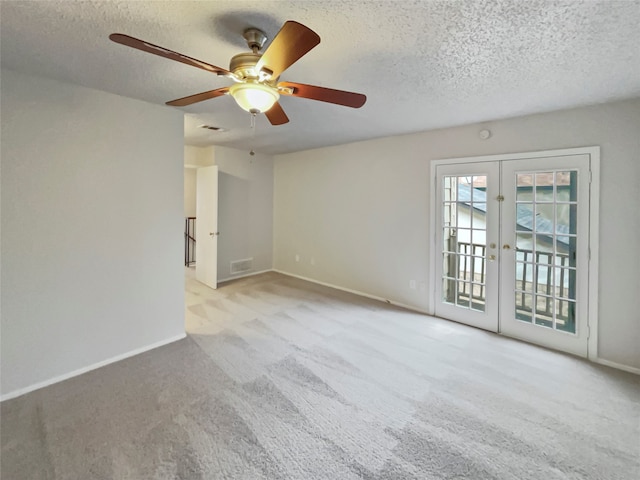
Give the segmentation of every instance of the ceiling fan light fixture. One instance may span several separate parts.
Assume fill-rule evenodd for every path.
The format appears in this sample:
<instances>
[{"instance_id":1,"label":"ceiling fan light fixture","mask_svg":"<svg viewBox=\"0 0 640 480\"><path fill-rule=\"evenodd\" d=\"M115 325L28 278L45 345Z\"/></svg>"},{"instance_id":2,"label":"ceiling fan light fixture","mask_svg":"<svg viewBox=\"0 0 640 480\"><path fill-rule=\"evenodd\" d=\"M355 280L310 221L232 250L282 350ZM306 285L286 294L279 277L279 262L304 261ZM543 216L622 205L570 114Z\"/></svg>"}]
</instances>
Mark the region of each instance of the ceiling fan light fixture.
<instances>
[{"instance_id":1,"label":"ceiling fan light fixture","mask_svg":"<svg viewBox=\"0 0 640 480\"><path fill-rule=\"evenodd\" d=\"M263 113L269 110L279 99L279 94L276 89L268 86L256 83L238 83L229 87L229 92L241 108L250 113Z\"/></svg>"}]
</instances>

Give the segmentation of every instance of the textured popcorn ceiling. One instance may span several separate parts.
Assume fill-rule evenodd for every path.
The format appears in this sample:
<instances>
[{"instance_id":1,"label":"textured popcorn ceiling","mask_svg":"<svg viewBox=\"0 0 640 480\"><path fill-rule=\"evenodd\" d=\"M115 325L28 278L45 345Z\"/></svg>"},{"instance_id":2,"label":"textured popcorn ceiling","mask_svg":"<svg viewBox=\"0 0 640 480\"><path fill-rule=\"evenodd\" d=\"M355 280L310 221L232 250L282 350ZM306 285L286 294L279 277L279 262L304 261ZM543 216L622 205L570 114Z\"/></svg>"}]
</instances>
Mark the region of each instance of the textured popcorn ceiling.
<instances>
[{"instance_id":1,"label":"textured popcorn ceiling","mask_svg":"<svg viewBox=\"0 0 640 480\"><path fill-rule=\"evenodd\" d=\"M281 103L292 122L274 128L261 115L253 137L248 116L227 96L182 109L185 113L185 142L195 145L219 144L271 153L280 153L365 139L483 121L640 96L640 1L562 1L488 0L464 1L304 1L23 1L1 1L1 59L3 67L83 85L159 104L176 98L228 85L230 81L198 69L109 42L109 33L125 33L225 68L234 54L247 50L241 31L250 26L260 27L272 38L286 20L296 20L317 31L323 42L282 75L281 79L359 92L369 96L366 105L358 110L297 98L281 98ZM219 133L196 128L203 123L223 127L230 131Z\"/></svg>"}]
</instances>

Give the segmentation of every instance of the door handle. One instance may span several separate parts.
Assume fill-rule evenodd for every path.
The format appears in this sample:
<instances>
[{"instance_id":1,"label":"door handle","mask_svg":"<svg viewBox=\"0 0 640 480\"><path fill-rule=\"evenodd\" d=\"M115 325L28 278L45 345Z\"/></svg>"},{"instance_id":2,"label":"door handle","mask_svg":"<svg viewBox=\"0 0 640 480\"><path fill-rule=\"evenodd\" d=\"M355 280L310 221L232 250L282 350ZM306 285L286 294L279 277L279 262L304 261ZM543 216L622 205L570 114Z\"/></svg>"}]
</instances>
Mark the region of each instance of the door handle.
<instances>
[{"instance_id":1,"label":"door handle","mask_svg":"<svg viewBox=\"0 0 640 480\"><path fill-rule=\"evenodd\" d=\"M209 235L213 237L214 236L219 235L219 232L210 232Z\"/></svg>"},{"instance_id":2,"label":"door handle","mask_svg":"<svg viewBox=\"0 0 640 480\"><path fill-rule=\"evenodd\" d=\"M489 255L488 259L490 260L488 261L495 261L496 257L495 255Z\"/></svg>"},{"instance_id":3,"label":"door handle","mask_svg":"<svg viewBox=\"0 0 640 480\"><path fill-rule=\"evenodd\" d=\"M503 247L503 249L507 250L511 248L509 244L504 244Z\"/></svg>"}]
</instances>

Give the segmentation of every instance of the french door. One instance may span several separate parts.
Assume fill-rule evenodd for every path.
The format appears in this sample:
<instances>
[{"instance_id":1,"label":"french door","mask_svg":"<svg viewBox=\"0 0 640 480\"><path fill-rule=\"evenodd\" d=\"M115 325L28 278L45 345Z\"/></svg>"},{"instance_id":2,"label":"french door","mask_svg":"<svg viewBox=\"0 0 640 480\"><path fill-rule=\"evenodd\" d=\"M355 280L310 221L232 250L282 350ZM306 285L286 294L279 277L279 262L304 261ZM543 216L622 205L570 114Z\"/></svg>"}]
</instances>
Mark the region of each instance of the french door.
<instances>
[{"instance_id":1,"label":"french door","mask_svg":"<svg viewBox=\"0 0 640 480\"><path fill-rule=\"evenodd\" d=\"M436 165L436 221L435 312L438 316L582 356L587 356L588 334L590 157L587 153L552 157L443 164Z\"/></svg>"},{"instance_id":2,"label":"french door","mask_svg":"<svg viewBox=\"0 0 640 480\"><path fill-rule=\"evenodd\" d=\"M437 177L436 194L440 204L436 212L439 226L436 244L441 253L437 263L436 286L436 315L491 331L498 331L498 305L499 267L498 257L499 231L499 204L495 199L499 193L499 162L483 162L483 163L442 165L437 167Z\"/></svg>"}]
</instances>

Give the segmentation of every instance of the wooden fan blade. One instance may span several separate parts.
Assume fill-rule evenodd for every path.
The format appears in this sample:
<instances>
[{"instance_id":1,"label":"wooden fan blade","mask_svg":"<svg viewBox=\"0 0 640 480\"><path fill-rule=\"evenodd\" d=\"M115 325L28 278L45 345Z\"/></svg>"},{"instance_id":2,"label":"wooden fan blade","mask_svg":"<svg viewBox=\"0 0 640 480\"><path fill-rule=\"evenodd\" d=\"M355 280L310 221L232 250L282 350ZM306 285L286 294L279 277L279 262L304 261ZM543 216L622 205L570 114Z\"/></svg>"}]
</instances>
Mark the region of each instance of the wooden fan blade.
<instances>
[{"instance_id":1,"label":"wooden fan blade","mask_svg":"<svg viewBox=\"0 0 640 480\"><path fill-rule=\"evenodd\" d=\"M316 86L302 84L291 82L279 82L278 87L293 88L293 93L290 94L285 91L281 91L280 94L289 95L321 101L354 108L359 108L363 106L366 101L366 96L362 94Z\"/></svg>"},{"instance_id":2,"label":"wooden fan blade","mask_svg":"<svg viewBox=\"0 0 640 480\"><path fill-rule=\"evenodd\" d=\"M289 119L279 103L277 101L269 110L265 112L265 114L272 125L276 126L277 125L281 125L289 122Z\"/></svg>"},{"instance_id":3,"label":"wooden fan blade","mask_svg":"<svg viewBox=\"0 0 640 480\"><path fill-rule=\"evenodd\" d=\"M164 48L127 35L117 33L113 33L108 37L114 42L153 54L176 61L199 68L220 75L231 75L230 71L207 63Z\"/></svg>"},{"instance_id":4,"label":"wooden fan blade","mask_svg":"<svg viewBox=\"0 0 640 480\"><path fill-rule=\"evenodd\" d=\"M189 105L206 100L224 95L229 91L229 87L224 87L218 89L200 93L171 101L165 103L168 105L173 106L185 106Z\"/></svg>"},{"instance_id":5,"label":"wooden fan blade","mask_svg":"<svg viewBox=\"0 0 640 480\"><path fill-rule=\"evenodd\" d=\"M256 71L264 70L270 72L273 79L277 78L281 73L320 43L320 38L317 34L307 27L295 21L287 21L275 37L256 65Z\"/></svg>"}]
</instances>

